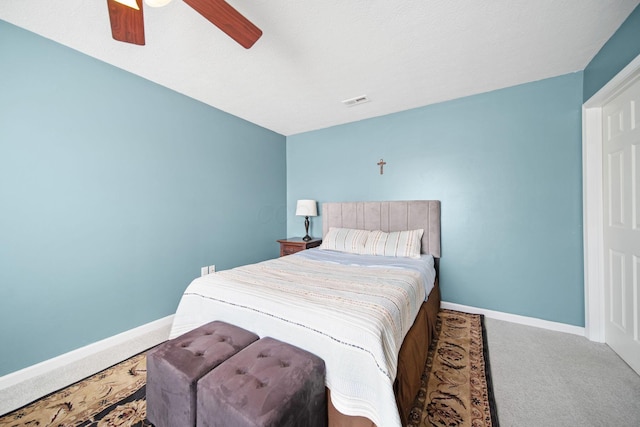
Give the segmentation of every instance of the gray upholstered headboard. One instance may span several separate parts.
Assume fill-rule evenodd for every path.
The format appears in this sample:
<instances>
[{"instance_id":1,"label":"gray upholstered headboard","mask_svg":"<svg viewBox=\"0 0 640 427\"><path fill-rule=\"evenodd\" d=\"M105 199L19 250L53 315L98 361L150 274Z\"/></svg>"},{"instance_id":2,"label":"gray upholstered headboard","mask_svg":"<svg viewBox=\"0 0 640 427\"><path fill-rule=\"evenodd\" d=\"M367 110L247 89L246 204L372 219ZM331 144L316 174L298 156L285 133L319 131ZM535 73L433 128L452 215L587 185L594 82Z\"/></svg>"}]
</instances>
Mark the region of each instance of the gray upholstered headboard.
<instances>
[{"instance_id":1,"label":"gray upholstered headboard","mask_svg":"<svg viewBox=\"0 0 640 427\"><path fill-rule=\"evenodd\" d=\"M323 238L327 233L330 227L349 228L371 230L381 230L386 232L419 229L424 229L422 240L422 253L432 254L435 258L441 258L440 220L441 216L440 201L432 200L418 200L414 201L353 202L341 202L323 203L321 213L323 220Z\"/></svg>"}]
</instances>

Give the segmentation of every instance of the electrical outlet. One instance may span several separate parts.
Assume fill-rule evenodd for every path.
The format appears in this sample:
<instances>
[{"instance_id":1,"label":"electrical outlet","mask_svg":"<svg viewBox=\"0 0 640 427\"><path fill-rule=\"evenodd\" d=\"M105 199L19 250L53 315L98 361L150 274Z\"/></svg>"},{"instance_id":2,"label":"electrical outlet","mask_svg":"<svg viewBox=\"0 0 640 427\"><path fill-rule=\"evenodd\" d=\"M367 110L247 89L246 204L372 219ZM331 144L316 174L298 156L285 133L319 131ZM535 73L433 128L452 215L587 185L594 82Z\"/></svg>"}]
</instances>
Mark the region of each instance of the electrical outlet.
<instances>
[{"instance_id":1,"label":"electrical outlet","mask_svg":"<svg viewBox=\"0 0 640 427\"><path fill-rule=\"evenodd\" d=\"M208 268L208 272L209 274L214 273L215 273L216 269L215 271L215 265L210 265Z\"/></svg>"},{"instance_id":2,"label":"electrical outlet","mask_svg":"<svg viewBox=\"0 0 640 427\"><path fill-rule=\"evenodd\" d=\"M201 276L204 276L208 274L209 270L207 266L203 267L201 267Z\"/></svg>"}]
</instances>

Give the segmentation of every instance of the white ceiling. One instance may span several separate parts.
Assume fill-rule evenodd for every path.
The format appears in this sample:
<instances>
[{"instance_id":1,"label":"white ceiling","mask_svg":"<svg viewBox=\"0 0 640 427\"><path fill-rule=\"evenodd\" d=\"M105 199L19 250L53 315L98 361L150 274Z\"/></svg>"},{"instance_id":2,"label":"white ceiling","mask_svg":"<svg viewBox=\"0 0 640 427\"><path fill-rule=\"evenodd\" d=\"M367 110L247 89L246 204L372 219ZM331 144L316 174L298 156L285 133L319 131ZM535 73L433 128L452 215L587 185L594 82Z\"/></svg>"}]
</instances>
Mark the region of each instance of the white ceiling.
<instances>
[{"instance_id":1,"label":"white ceiling","mask_svg":"<svg viewBox=\"0 0 640 427\"><path fill-rule=\"evenodd\" d=\"M582 70L638 4L638 0L227 0L262 30L263 35L250 50L245 50L180 0L176 0L162 8L145 8L146 47L116 42L111 37L106 0L0 0L0 18L222 110L284 135L289 135L359 120ZM372 101L352 107L345 107L340 101L366 94Z\"/></svg>"}]
</instances>

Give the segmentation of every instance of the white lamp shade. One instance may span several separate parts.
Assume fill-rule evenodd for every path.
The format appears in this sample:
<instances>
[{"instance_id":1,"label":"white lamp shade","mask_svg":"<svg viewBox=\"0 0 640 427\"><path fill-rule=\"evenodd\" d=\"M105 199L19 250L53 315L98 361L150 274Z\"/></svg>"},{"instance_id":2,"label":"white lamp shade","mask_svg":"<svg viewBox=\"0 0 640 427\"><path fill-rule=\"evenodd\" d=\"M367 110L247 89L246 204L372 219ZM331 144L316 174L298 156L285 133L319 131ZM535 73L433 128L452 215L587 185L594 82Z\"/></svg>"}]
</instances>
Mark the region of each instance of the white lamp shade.
<instances>
[{"instance_id":1,"label":"white lamp shade","mask_svg":"<svg viewBox=\"0 0 640 427\"><path fill-rule=\"evenodd\" d=\"M317 216L317 204L315 200L297 200L296 216Z\"/></svg>"}]
</instances>

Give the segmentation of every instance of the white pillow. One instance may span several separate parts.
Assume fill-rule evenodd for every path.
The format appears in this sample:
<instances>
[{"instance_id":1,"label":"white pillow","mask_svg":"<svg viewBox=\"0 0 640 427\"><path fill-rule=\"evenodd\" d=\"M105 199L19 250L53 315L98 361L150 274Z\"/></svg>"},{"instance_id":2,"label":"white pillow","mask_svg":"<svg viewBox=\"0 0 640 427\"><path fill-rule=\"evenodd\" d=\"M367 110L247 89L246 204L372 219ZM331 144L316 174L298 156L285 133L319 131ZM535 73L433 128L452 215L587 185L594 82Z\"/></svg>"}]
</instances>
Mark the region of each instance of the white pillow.
<instances>
[{"instance_id":1,"label":"white pillow","mask_svg":"<svg viewBox=\"0 0 640 427\"><path fill-rule=\"evenodd\" d=\"M363 254L372 255L401 257L420 258L421 248L421 241L424 229L411 230L387 233L379 230L372 232L367 240Z\"/></svg>"},{"instance_id":2,"label":"white pillow","mask_svg":"<svg viewBox=\"0 0 640 427\"><path fill-rule=\"evenodd\" d=\"M323 239L320 249L331 250L357 254L362 254L365 248L365 244L371 231L366 230L331 227L326 235Z\"/></svg>"}]
</instances>

